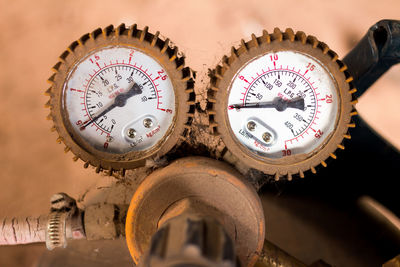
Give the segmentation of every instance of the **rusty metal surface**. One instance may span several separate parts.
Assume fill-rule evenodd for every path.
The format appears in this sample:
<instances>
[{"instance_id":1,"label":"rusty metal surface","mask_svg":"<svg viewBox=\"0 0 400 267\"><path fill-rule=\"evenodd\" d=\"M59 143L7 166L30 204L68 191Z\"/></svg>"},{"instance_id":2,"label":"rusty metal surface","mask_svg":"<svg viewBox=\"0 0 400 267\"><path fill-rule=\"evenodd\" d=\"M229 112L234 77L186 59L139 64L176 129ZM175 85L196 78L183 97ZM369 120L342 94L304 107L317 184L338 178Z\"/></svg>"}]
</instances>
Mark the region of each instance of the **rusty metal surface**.
<instances>
[{"instance_id":1,"label":"rusty metal surface","mask_svg":"<svg viewBox=\"0 0 400 267\"><path fill-rule=\"evenodd\" d=\"M195 210L195 204L182 211L183 213L170 219L163 225L157 231L152 238L150 248L140 262L138 266L145 267L176 267L185 266L208 267L237 267L237 260L235 254L235 248L232 241L221 224L211 216L207 216Z\"/></svg>"},{"instance_id":2,"label":"rusty metal surface","mask_svg":"<svg viewBox=\"0 0 400 267\"><path fill-rule=\"evenodd\" d=\"M263 249L259 259L255 266L256 267L306 267L307 265L303 263L283 250L267 240L265 240Z\"/></svg>"},{"instance_id":3,"label":"rusty metal surface","mask_svg":"<svg viewBox=\"0 0 400 267\"><path fill-rule=\"evenodd\" d=\"M202 157L187 157L175 161L166 167L157 170L147 177L134 194L128 211L126 225L126 237L129 249L136 264L149 247L151 238L158 228L160 218L169 209L174 214L178 214L188 209L194 210L214 218L223 226L234 242L237 255L243 266L254 264L262 248L265 231L264 216L259 198L256 192L249 183L245 182L239 173L228 165L219 161ZM174 209L171 206L184 199L194 199L189 205L176 205ZM203 208L204 204L210 208ZM202 202L200 206L197 202Z\"/></svg>"}]
</instances>

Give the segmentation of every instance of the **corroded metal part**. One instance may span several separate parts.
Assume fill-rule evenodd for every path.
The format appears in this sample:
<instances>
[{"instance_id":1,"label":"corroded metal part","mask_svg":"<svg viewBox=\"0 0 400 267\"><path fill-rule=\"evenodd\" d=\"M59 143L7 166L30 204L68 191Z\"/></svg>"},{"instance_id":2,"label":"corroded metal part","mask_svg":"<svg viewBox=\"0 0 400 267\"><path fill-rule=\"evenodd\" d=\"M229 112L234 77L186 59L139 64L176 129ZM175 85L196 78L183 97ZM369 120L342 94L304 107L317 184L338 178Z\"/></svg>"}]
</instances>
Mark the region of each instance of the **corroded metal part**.
<instances>
[{"instance_id":1,"label":"corroded metal part","mask_svg":"<svg viewBox=\"0 0 400 267\"><path fill-rule=\"evenodd\" d=\"M115 173L119 176L124 176L126 170L144 166L147 160L152 160L162 156L168 152L188 134L193 118L195 96L194 91L194 74L192 70L185 66L185 56L178 52L178 48L166 39L161 38L158 33L154 34L148 33L148 26L142 30L138 29L136 24L129 27L122 24L115 28L111 25L103 29L99 28L75 41L62 53L53 69L54 74L47 80L52 86L44 93L51 98L44 106L51 109L50 117L54 124L51 129L58 132L57 142L65 144L65 152L71 151L74 155L74 161L81 159L84 163L84 167L95 166L96 172L105 171L111 176ZM98 151L77 134L67 118L68 114L64 107L64 85L69 75L77 64L95 50L110 46L117 46L120 45L128 46L142 51L160 63L169 75L174 89L176 108L176 113L170 128L163 139L159 143L144 151L133 151L119 155Z\"/></svg>"},{"instance_id":2,"label":"corroded metal part","mask_svg":"<svg viewBox=\"0 0 400 267\"><path fill-rule=\"evenodd\" d=\"M136 264L150 247L151 238L163 224L182 214L192 214L214 219L223 226L228 235L233 240L236 254L242 266L252 266L256 261L261 251L263 245L265 232L265 219L259 197L251 185L246 182L241 175L229 166L219 161L200 157L190 157L177 160L165 168L155 171L145 179L136 192L133 197L128 211L126 223L126 236L129 250Z\"/></svg>"}]
</instances>

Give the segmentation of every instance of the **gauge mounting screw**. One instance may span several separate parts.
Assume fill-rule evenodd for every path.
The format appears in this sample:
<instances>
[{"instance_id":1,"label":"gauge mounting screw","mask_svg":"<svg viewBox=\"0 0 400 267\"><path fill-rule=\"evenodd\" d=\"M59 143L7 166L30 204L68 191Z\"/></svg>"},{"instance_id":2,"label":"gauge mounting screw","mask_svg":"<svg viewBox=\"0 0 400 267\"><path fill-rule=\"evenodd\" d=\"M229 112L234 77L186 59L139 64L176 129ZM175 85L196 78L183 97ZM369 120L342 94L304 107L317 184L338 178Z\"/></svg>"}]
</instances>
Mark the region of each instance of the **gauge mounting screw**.
<instances>
[{"instance_id":1,"label":"gauge mounting screw","mask_svg":"<svg viewBox=\"0 0 400 267\"><path fill-rule=\"evenodd\" d=\"M270 133L266 132L262 135L263 140L267 143L271 143L272 141L272 135Z\"/></svg>"},{"instance_id":2,"label":"gauge mounting screw","mask_svg":"<svg viewBox=\"0 0 400 267\"><path fill-rule=\"evenodd\" d=\"M153 125L153 121L149 118L147 118L143 120L143 125L147 128L151 128Z\"/></svg>"},{"instance_id":3,"label":"gauge mounting screw","mask_svg":"<svg viewBox=\"0 0 400 267\"><path fill-rule=\"evenodd\" d=\"M131 127L128 131L128 137L131 138L135 138L136 134L136 130L132 128Z\"/></svg>"},{"instance_id":4,"label":"gauge mounting screw","mask_svg":"<svg viewBox=\"0 0 400 267\"><path fill-rule=\"evenodd\" d=\"M247 123L247 127L249 131L254 131L256 127L256 123L254 121L250 121Z\"/></svg>"}]
</instances>

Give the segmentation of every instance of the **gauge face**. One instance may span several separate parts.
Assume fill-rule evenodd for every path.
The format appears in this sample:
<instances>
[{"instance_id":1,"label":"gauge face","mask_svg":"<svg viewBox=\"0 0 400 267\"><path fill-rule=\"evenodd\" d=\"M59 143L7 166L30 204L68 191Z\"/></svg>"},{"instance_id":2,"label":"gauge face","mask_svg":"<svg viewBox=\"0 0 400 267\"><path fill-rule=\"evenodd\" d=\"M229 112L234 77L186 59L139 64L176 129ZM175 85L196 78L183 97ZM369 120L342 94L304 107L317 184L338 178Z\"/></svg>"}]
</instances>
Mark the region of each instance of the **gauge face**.
<instances>
[{"instance_id":1,"label":"gauge face","mask_svg":"<svg viewBox=\"0 0 400 267\"><path fill-rule=\"evenodd\" d=\"M258 156L274 159L278 159L293 155L310 153L322 145L335 129L338 112L339 101L337 86L332 76L317 59L303 53L291 51L282 51L274 53L268 53L253 59L243 66L234 77L228 90L228 100L227 113L230 129L239 143Z\"/></svg>"},{"instance_id":2,"label":"gauge face","mask_svg":"<svg viewBox=\"0 0 400 267\"><path fill-rule=\"evenodd\" d=\"M173 85L167 72L155 59L132 47L116 46L109 46L94 51L78 62L68 75L63 90L63 108L66 115L64 119L70 124L73 132L71 136L77 135L92 147L98 151L116 154L122 154L134 151L144 151L152 148L165 138L174 121L175 111L175 97Z\"/></svg>"}]
</instances>

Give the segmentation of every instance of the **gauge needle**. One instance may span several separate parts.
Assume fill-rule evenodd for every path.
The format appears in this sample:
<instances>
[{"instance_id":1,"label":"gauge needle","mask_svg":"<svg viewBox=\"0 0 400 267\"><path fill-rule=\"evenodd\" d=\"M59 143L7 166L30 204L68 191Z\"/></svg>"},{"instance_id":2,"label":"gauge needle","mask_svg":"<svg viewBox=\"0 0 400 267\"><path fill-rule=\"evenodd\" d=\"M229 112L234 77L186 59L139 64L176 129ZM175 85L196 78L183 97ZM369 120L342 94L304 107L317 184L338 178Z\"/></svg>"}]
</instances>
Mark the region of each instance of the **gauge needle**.
<instances>
[{"instance_id":1,"label":"gauge needle","mask_svg":"<svg viewBox=\"0 0 400 267\"><path fill-rule=\"evenodd\" d=\"M278 111L283 111L287 109L288 108L294 108L302 110L304 110L304 99L302 98L298 98L290 100L285 100L281 98L277 97L273 101L267 102L249 103L245 104L235 104L230 106L231 108L235 108L239 109L244 108L274 108Z\"/></svg>"},{"instance_id":2,"label":"gauge needle","mask_svg":"<svg viewBox=\"0 0 400 267\"><path fill-rule=\"evenodd\" d=\"M142 90L137 83L134 83L131 88L127 91L123 93L116 96L113 103L91 119L82 126L81 126L80 130L84 130L86 127L99 118L103 116L116 107L121 107L125 106L128 99L133 96L138 95L142 93Z\"/></svg>"}]
</instances>

